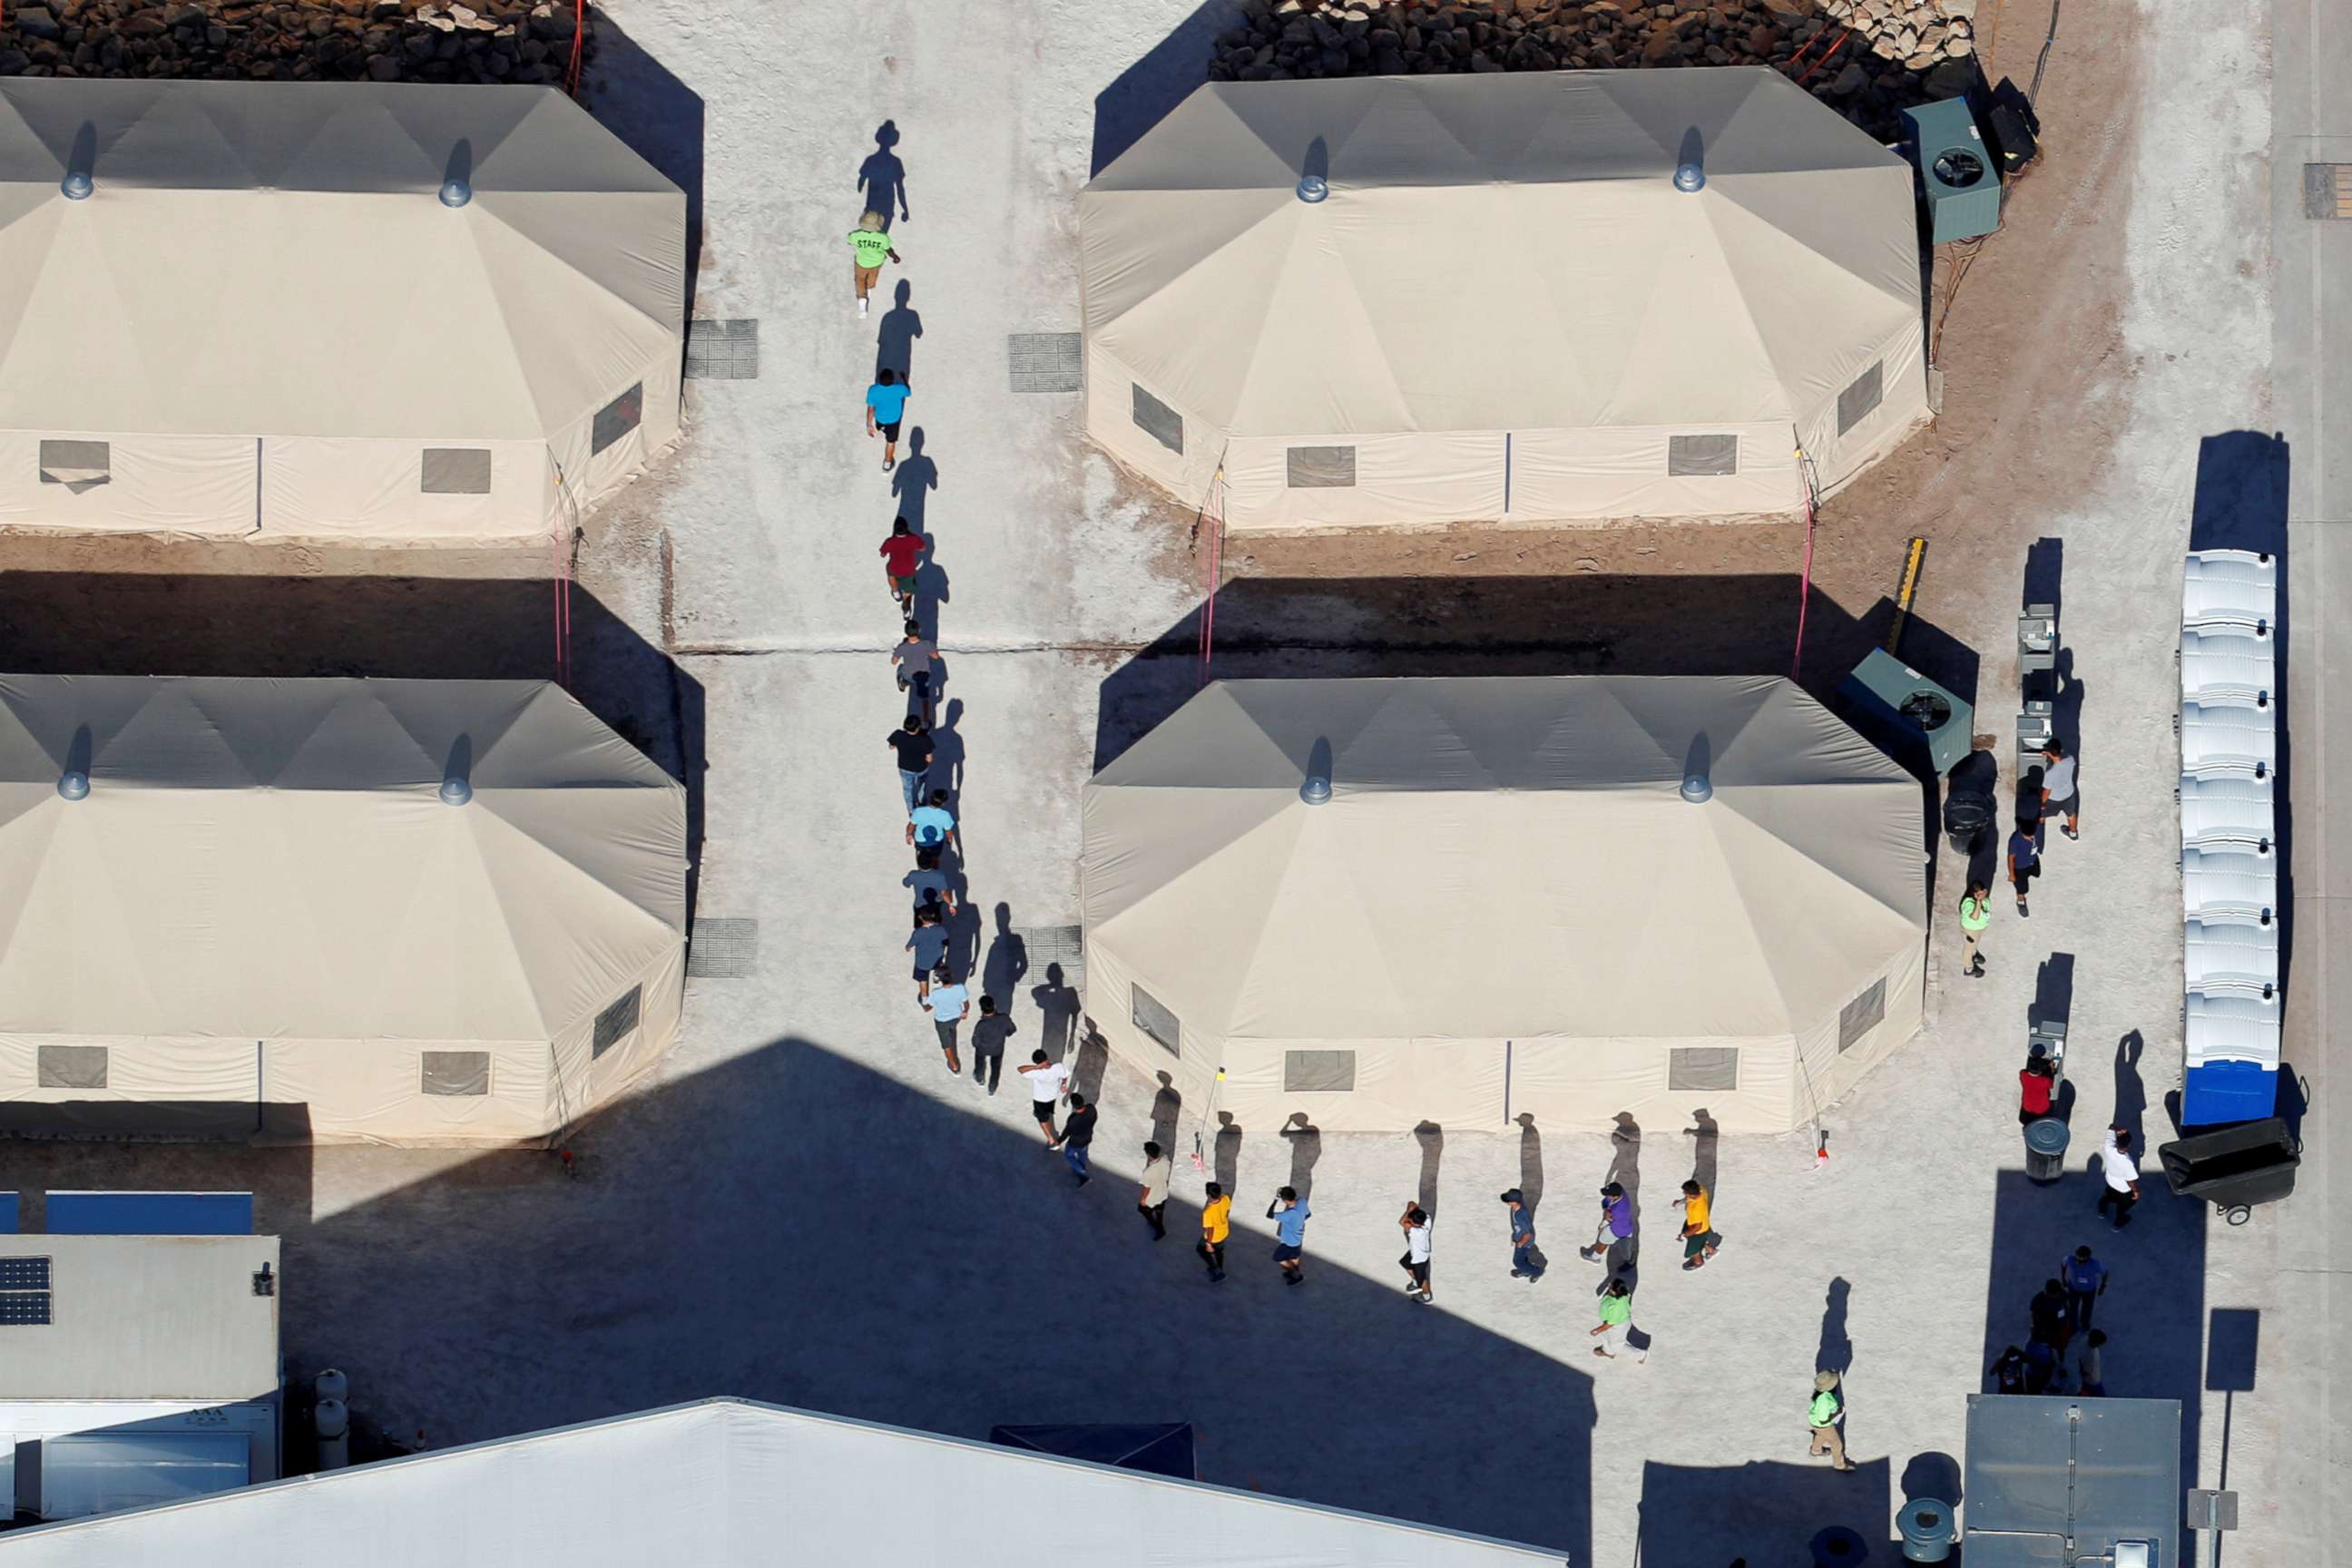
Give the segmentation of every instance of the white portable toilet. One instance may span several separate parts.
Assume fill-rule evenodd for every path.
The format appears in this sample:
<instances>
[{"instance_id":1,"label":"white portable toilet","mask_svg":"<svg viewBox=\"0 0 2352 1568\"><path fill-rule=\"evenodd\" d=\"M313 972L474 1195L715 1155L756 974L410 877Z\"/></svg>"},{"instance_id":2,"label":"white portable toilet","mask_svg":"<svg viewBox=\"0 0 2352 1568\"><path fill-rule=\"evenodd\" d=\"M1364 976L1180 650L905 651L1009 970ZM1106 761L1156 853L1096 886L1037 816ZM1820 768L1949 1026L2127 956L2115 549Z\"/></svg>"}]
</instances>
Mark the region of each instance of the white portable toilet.
<instances>
[{"instance_id":1,"label":"white portable toilet","mask_svg":"<svg viewBox=\"0 0 2352 1568\"><path fill-rule=\"evenodd\" d=\"M2179 659L2183 699L2204 700L2225 699L2250 702L2264 710L2273 705L2276 677L2275 637L2270 630L2232 624L2184 626Z\"/></svg>"},{"instance_id":2,"label":"white portable toilet","mask_svg":"<svg viewBox=\"0 0 2352 1568\"><path fill-rule=\"evenodd\" d=\"M2268 773L2219 772L2202 775L2184 775L2179 785L2181 831L2184 845L2234 841L2254 845L2274 840L2273 780Z\"/></svg>"},{"instance_id":3,"label":"white portable toilet","mask_svg":"<svg viewBox=\"0 0 2352 1568\"><path fill-rule=\"evenodd\" d=\"M2188 989L2194 991L2246 985L2276 987L2279 978L2279 921L2231 911L2216 910L2185 919L2185 973Z\"/></svg>"},{"instance_id":4,"label":"white portable toilet","mask_svg":"<svg viewBox=\"0 0 2352 1568\"><path fill-rule=\"evenodd\" d=\"M2187 846L2181 854L2184 917L2220 912L2255 916L2270 913L2275 919L2277 853L2273 847L2229 843Z\"/></svg>"},{"instance_id":5,"label":"white portable toilet","mask_svg":"<svg viewBox=\"0 0 2352 1568\"><path fill-rule=\"evenodd\" d=\"M2261 706L2231 698L2183 700L2179 721L2183 774L2201 774L2218 771L2267 775L2275 766L2276 713L2274 705Z\"/></svg>"},{"instance_id":6,"label":"white portable toilet","mask_svg":"<svg viewBox=\"0 0 2352 1568\"><path fill-rule=\"evenodd\" d=\"M2237 550L2210 550L2189 553L2185 562L2182 623L2186 626L2230 623L2265 628L2276 626L2277 562L2268 553Z\"/></svg>"}]
</instances>

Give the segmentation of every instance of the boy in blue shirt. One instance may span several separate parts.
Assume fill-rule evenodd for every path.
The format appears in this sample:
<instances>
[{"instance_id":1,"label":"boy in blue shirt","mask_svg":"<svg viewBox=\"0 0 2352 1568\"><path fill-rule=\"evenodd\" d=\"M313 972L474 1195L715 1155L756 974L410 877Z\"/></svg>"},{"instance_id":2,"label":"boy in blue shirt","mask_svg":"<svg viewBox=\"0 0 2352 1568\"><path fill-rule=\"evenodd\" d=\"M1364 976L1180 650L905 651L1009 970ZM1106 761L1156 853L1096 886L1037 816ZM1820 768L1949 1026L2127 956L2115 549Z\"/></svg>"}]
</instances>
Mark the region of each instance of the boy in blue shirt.
<instances>
[{"instance_id":1,"label":"boy in blue shirt","mask_svg":"<svg viewBox=\"0 0 2352 1568\"><path fill-rule=\"evenodd\" d=\"M1291 1287L1302 1282L1301 1264L1305 1225L1312 1211L1300 1200L1294 1187L1285 1185L1279 1189L1266 1214L1266 1217L1276 1222L1277 1243L1271 1255L1280 1267L1285 1284Z\"/></svg>"},{"instance_id":2,"label":"boy in blue shirt","mask_svg":"<svg viewBox=\"0 0 2352 1568\"><path fill-rule=\"evenodd\" d=\"M882 468L886 472L895 467L895 451L905 405L910 395L893 369L884 368L878 374L877 384L869 387L866 399L866 423L869 437L879 434L887 440Z\"/></svg>"}]
</instances>

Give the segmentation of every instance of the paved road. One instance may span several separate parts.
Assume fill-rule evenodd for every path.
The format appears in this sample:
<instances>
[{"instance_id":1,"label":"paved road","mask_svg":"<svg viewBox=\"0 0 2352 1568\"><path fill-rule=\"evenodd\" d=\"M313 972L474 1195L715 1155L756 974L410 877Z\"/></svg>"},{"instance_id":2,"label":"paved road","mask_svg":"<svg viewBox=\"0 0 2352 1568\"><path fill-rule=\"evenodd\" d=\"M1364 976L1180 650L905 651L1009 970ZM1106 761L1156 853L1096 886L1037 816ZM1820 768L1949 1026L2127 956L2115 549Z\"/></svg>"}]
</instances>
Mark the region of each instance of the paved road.
<instances>
[{"instance_id":1,"label":"paved road","mask_svg":"<svg viewBox=\"0 0 2352 1568\"><path fill-rule=\"evenodd\" d=\"M2352 742L2352 624L2339 610L2352 595L2352 224L2306 218L2302 193L2305 163L2352 161L2352 39L2333 0L2277 0L2273 9L2271 168L2273 262L2273 395L2277 431L2285 442L2284 522L2288 551L2290 774L2294 892L2287 1055L2309 1085L2300 1192L2278 1215L2283 1237L2276 1310L2265 1324L2257 1389L2241 1401L2242 1413L2284 1425L2275 1475L2231 1471L2228 1482L2245 1493L2248 1559L2323 1564L2352 1560L2346 1476L2352 1471L2352 1398L2344 1370L2352 1358L2352 1205L2345 1173L2352 1169L2352 1092L2336 1080L2352 1051L2333 989L2336 976L2352 974L2352 788L2333 762L2336 731Z\"/></svg>"}]
</instances>

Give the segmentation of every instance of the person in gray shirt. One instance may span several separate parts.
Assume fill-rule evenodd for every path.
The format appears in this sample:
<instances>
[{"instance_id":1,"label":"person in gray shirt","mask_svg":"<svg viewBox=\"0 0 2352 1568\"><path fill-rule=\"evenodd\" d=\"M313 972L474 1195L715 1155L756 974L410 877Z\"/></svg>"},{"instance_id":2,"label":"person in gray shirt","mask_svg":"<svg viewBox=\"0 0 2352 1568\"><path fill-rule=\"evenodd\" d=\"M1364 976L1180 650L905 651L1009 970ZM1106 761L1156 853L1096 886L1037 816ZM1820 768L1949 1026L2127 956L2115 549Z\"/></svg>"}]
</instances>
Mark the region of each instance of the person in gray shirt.
<instances>
[{"instance_id":1,"label":"person in gray shirt","mask_svg":"<svg viewBox=\"0 0 2352 1568\"><path fill-rule=\"evenodd\" d=\"M2054 739L2045 746L2042 793L2042 815L2046 818L2053 810L2065 817L2062 831L2070 839L2079 839L2079 797L2076 760L2066 752L2062 743Z\"/></svg>"},{"instance_id":2,"label":"person in gray shirt","mask_svg":"<svg viewBox=\"0 0 2352 1568\"><path fill-rule=\"evenodd\" d=\"M911 617L904 623L904 639L891 648L891 661L895 668L898 687L901 692L912 691L926 728L931 722L938 661L936 644L923 637L919 623Z\"/></svg>"},{"instance_id":3,"label":"person in gray shirt","mask_svg":"<svg viewBox=\"0 0 2352 1568\"><path fill-rule=\"evenodd\" d=\"M939 905L929 903L917 911L915 926L904 948L913 958L912 976L917 983L919 1005L927 1005L931 976L944 963L950 934L941 920Z\"/></svg>"}]
</instances>

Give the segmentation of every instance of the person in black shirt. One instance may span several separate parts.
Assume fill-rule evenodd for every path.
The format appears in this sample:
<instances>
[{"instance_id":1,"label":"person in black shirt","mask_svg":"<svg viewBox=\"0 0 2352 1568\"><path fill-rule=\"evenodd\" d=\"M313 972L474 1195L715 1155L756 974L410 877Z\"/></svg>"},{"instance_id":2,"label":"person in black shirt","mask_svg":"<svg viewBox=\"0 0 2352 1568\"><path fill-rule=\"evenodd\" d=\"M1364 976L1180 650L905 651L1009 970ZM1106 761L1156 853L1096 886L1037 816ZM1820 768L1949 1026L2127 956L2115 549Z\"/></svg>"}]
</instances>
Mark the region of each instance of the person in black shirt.
<instances>
[{"instance_id":1,"label":"person in black shirt","mask_svg":"<svg viewBox=\"0 0 2352 1568\"><path fill-rule=\"evenodd\" d=\"M1070 1111L1060 1134L1063 1153L1080 1187L1091 1180L1088 1169L1089 1148L1098 1113L1082 1094L1074 1091L1069 1097Z\"/></svg>"},{"instance_id":2,"label":"person in black shirt","mask_svg":"<svg viewBox=\"0 0 2352 1568\"><path fill-rule=\"evenodd\" d=\"M910 816L921 794L921 787L933 756L931 735L918 714L908 714L901 729L889 732L885 742L895 751L901 779L905 808Z\"/></svg>"},{"instance_id":3,"label":"person in black shirt","mask_svg":"<svg viewBox=\"0 0 2352 1568\"><path fill-rule=\"evenodd\" d=\"M1996 1379L1996 1393L2008 1394L2024 1393L2027 1369L2023 1354L2018 1346L2011 1344L2006 1348L2000 1356L1988 1371L1987 1376Z\"/></svg>"},{"instance_id":4,"label":"person in black shirt","mask_svg":"<svg viewBox=\"0 0 2352 1568\"><path fill-rule=\"evenodd\" d=\"M993 996L983 994L979 1001L981 1017L973 1026L971 1045L975 1058L971 1079L977 1086L983 1083L988 1094L995 1094L1000 1078L1005 1043L1018 1029L1009 1018L998 1013Z\"/></svg>"}]
</instances>

